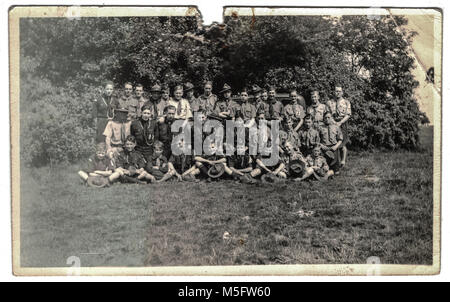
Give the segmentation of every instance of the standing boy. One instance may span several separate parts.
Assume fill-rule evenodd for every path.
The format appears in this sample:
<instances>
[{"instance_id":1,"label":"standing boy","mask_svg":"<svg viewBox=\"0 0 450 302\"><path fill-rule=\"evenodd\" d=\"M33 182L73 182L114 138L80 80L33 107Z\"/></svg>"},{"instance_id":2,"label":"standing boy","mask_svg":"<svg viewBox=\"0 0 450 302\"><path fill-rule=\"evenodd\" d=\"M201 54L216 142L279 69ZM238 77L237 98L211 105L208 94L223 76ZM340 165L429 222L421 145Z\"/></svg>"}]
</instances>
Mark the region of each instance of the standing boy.
<instances>
[{"instance_id":1,"label":"standing boy","mask_svg":"<svg viewBox=\"0 0 450 302\"><path fill-rule=\"evenodd\" d=\"M136 138L136 150L142 153L146 159L152 155L153 149L153 145L155 141L158 136L158 128L157 121L153 119L154 110L154 106L148 103L146 103L141 110L141 116L136 120L132 122L130 130L131 134Z\"/></svg>"},{"instance_id":2,"label":"standing boy","mask_svg":"<svg viewBox=\"0 0 450 302\"><path fill-rule=\"evenodd\" d=\"M128 120L128 111L125 109L114 109L114 118L108 122L106 126L103 134L105 137L105 141L107 149L107 153L110 158L114 160L122 149L125 142L126 137L130 135L131 121Z\"/></svg>"},{"instance_id":3,"label":"standing boy","mask_svg":"<svg viewBox=\"0 0 450 302\"><path fill-rule=\"evenodd\" d=\"M208 116L214 112L216 101L217 103L217 97L216 95L212 93L212 88L213 84L211 81L207 81L204 86L204 94L199 97L200 102L206 111L207 116Z\"/></svg>"},{"instance_id":4,"label":"standing boy","mask_svg":"<svg viewBox=\"0 0 450 302\"><path fill-rule=\"evenodd\" d=\"M127 81L124 85L124 94L120 98L115 101L113 105L114 109L123 109L128 110L128 120L133 120L137 118L138 102L136 98L134 98L133 93L133 87L131 83Z\"/></svg>"},{"instance_id":5,"label":"standing boy","mask_svg":"<svg viewBox=\"0 0 450 302\"><path fill-rule=\"evenodd\" d=\"M113 110L112 106L113 102L113 96L114 86L112 82L107 82L105 86L102 94L99 98L94 100L95 103L93 107L93 118L96 119L96 142L100 143L101 142L105 142L105 137L103 133L109 120L113 119Z\"/></svg>"},{"instance_id":6,"label":"standing boy","mask_svg":"<svg viewBox=\"0 0 450 302\"><path fill-rule=\"evenodd\" d=\"M186 99L183 98L183 87L181 86L176 86L174 89L174 94L173 98L169 99L168 103L167 104L175 107L176 108L175 115L175 119L186 120L192 117L192 114L189 103Z\"/></svg>"},{"instance_id":7,"label":"standing boy","mask_svg":"<svg viewBox=\"0 0 450 302\"><path fill-rule=\"evenodd\" d=\"M341 145L343 140L343 136L340 128L334 121L330 112L326 112L324 116L325 121L325 125L320 128L321 148L325 154L330 163L330 167L337 173L334 174L339 174L340 158L340 153L338 149Z\"/></svg>"},{"instance_id":8,"label":"standing boy","mask_svg":"<svg viewBox=\"0 0 450 302\"><path fill-rule=\"evenodd\" d=\"M323 121L325 112L327 112L326 104L320 103L320 95L318 90L312 90L311 93L311 97L312 105L308 107L307 112L309 114L313 117L316 128L318 128L324 125Z\"/></svg>"},{"instance_id":9,"label":"standing boy","mask_svg":"<svg viewBox=\"0 0 450 302\"><path fill-rule=\"evenodd\" d=\"M269 106L269 119L272 120L277 120L281 121L283 118L283 106L281 102L276 99L276 90L275 86L270 86L269 89L268 93L269 99L268 98Z\"/></svg>"}]
</instances>

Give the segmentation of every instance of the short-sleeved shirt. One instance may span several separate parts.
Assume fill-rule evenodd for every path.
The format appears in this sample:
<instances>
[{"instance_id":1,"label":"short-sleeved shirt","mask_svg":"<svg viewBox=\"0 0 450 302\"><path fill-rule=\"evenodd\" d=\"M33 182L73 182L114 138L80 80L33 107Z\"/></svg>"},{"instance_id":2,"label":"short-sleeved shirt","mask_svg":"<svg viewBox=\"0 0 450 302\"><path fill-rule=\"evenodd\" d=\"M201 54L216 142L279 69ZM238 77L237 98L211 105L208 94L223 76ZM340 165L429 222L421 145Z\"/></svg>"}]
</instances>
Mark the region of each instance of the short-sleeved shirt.
<instances>
[{"instance_id":1,"label":"short-sleeved shirt","mask_svg":"<svg viewBox=\"0 0 450 302\"><path fill-rule=\"evenodd\" d=\"M227 165L236 169L245 169L251 167L252 167L253 161L252 156L248 155L249 154L241 155L233 154L235 155L228 156L227 159Z\"/></svg>"},{"instance_id":2,"label":"short-sleeved shirt","mask_svg":"<svg viewBox=\"0 0 450 302\"><path fill-rule=\"evenodd\" d=\"M257 115L259 111L263 111L265 116L265 119L268 119L269 117L269 105L260 98L256 100L255 104Z\"/></svg>"},{"instance_id":3,"label":"short-sleeved shirt","mask_svg":"<svg viewBox=\"0 0 450 302\"><path fill-rule=\"evenodd\" d=\"M127 169L131 166L133 166L137 169L139 169L145 167L146 163L146 161L143 155L139 152L135 150L129 152L125 150L121 151L120 151L118 156L116 160L116 166L122 168Z\"/></svg>"},{"instance_id":4,"label":"short-sleeved shirt","mask_svg":"<svg viewBox=\"0 0 450 302\"><path fill-rule=\"evenodd\" d=\"M115 100L113 107L113 108L118 109L124 109L128 110L128 115L130 119L136 119L138 111L138 100L133 96L128 96L128 97L124 95L120 98Z\"/></svg>"},{"instance_id":5,"label":"short-sleeved shirt","mask_svg":"<svg viewBox=\"0 0 450 302\"><path fill-rule=\"evenodd\" d=\"M324 115L327 111L327 108L325 104L319 103L316 105L312 105L308 107L307 112L309 114L313 116L314 120L314 122L318 123L320 126L323 122Z\"/></svg>"},{"instance_id":6,"label":"short-sleeved shirt","mask_svg":"<svg viewBox=\"0 0 450 302\"><path fill-rule=\"evenodd\" d=\"M281 102L279 101L278 100L272 103L271 104L269 99L269 105L268 103L269 109L269 119L282 119L283 115L283 106Z\"/></svg>"},{"instance_id":7,"label":"short-sleeved shirt","mask_svg":"<svg viewBox=\"0 0 450 302\"><path fill-rule=\"evenodd\" d=\"M256 107L252 104L248 102L245 102L240 105L240 111L244 120L245 121L253 119L256 117Z\"/></svg>"},{"instance_id":8,"label":"short-sleeved shirt","mask_svg":"<svg viewBox=\"0 0 450 302\"><path fill-rule=\"evenodd\" d=\"M170 157L169 161L177 171L177 172L182 173L189 169L194 164L192 156L183 154L177 155L172 154Z\"/></svg>"},{"instance_id":9,"label":"short-sleeved shirt","mask_svg":"<svg viewBox=\"0 0 450 302\"><path fill-rule=\"evenodd\" d=\"M320 144L320 135L318 130L312 127L308 129L305 127L301 127L298 133L299 137L300 145L300 147L305 149L306 150L310 151L311 150L316 146Z\"/></svg>"},{"instance_id":10,"label":"short-sleeved shirt","mask_svg":"<svg viewBox=\"0 0 450 302\"><path fill-rule=\"evenodd\" d=\"M302 106L298 104L288 104L284 106L284 110L283 115L284 113L285 118L290 119L296 122L297 122L304 118L305 116L305 112Z\"/></svg>"},{"instance_id":11,"label":"short-sleeved shirt","mask_svg":"<svg viewBox=\"0 0 450 302\"><path fill-rule=\"evenodd\" d=\"M189 102L185 99L183 97L181 100L177 101L173 100L175 99L170 99L167 103L168 107L170 104L176 108L175 113L175 119L187 119L192 117L192 113L191 111Z\"/></svg>"},{"instance_id":12,"label":"short-sleeved shirt","mask_svg":"<svg viewBox=\"0 0 450 302\"><path fill-rule=\"evenodd\" d=\"M327 125L320 128L320 135L321 143L327 146L332 146L343 140L343 135L341 130L339 126L335 124L329 124L331 125Z\"/></svg>"},{"instance_id":13,"label":"short-sleeved shirt","mask_svg":"<svg viewBox=\"0 0 450 302\"><path fill-rule=\"evenodd\" d=\"M205 108L202 101L198 98L192 97L191 99L187 99L190 105L190 108L193 116L194 111L195 112L197 112L202 109L206 109Z\"/></svg>"},{"instance_id":14,"label":"short-sleeved shirt","mask_svg":"<svg viewBox=\"0 0 450 302\"><path fill-rule=\"evenodd\" d=\"M92 156L92 157L88 159L86 167L84 168L84 172L91 173L95 171L109 171L114 169L114 166L110 158L106 157L105 157L101 160L96 157L98 156Z\"/></svg>"},{"instance_id":15,"label":"short-sleeved shirt","mask_svg":"<svg viewBox=\"0 0 450 302\"><path fill-rule=\"evenodd\" d=\"M351 105L349 101L343 98L338 99L337 101L333 100L329 100L327 103L328 110L331 112L336 121L340 121L341 120L346 116L351 116L352 112L351 111Z\"/></svg>"},{"instance_id":16,"label":"short-sleeved shirt","mask_svg":"<svg viewBox=\"0 0 450 302\"><path fill-rule=\"evenodd\" d=\"M199 100L205 110L207 115L214 113L216 103L218 98L217 97L215 94L210 94L209 96L201 95L199 98Z\"/></svg>"},{"instance_id":17,"label":"short-sleeved shirt","mask_svg":"<svg viewBox=\"0 0 450 302\"><path fill-rule=\"evenodd\" d=\"M225 112L230 111L229 119L230 118L234 118L236 114L237 109L241 106L232 100L228 101L228 102L225 100L221 100L215 103L215 112L217 115L222 112Z\"/></svg>"},{"instance_id":18,"label":"short-sleeved shirt","mask_svg":"<svg viewBox=\"0 0 450 302\"><path fill-rule=\"evenodd\" d=\"M129 134L130 136L131 121L125 123L121 123L111 120L110 120L106 126L103 135L108 138L110 138L111 145L122 145L125 143L125 139Z\"/></svg>"},{"instance_id":19,"label":"short-sleeved shirt","mask_svg":"<svg viewBox=\"0 0 450 302\"><path fill-rule=\"evenodd\" d=\"M158 136L158 130L159 130L156 120L151 120L145 121L141 118L140 118L132 122L130 130L131 135L135 136L136 140L136 150L144 154L148 154L152 152L153 145L155 141Z\"/></svg>"}]
</instances>

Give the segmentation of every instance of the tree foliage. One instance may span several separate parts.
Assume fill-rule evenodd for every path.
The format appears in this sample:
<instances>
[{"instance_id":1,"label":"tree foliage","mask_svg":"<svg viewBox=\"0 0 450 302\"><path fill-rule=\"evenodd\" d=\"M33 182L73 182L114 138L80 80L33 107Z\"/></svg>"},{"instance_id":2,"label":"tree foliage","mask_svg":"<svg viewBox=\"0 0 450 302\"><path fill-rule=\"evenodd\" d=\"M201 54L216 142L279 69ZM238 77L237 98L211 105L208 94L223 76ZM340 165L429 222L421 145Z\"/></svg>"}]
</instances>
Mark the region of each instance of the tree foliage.
<instances>
[{"instance_id":1,"label":"tree foliage","mask_svg":"<svg viewBox=\"0 0 450 302\"><path fill-rule=\"evenodd\" d=\"M227 17L224 24L202 29L197 27L197 18L190 17L64 18L23 18L20 25L21 49L21 132L22 156L27 162L34 164L76 160L90 153L93 144L94 122L90 112L92 102L106 80L112 80L119 86L128 81L142 83L147 88L155 82L166 83L172 86L187 81L194 83L199 94L204 80L213 80L215 91L227 82L236 90L255 83L261 86L272 84L284 91L295 87L307 98L311 89L320 89L323 102L331 98L335 82L342 84L352 104L353 114L349 122L351 146L362 148L384 147L392 149L401 148L415 148L418 144L418 125L424 116L419 109L413 93L417 83L411 73L414 61L409 52L408 44L413 34L402 31L401 26L407 23L407 18L384 16L377 19L364 16L344 16L340 18L328 16L257 16L256 18L244 17Z\"/></svg>"}]
</instances>

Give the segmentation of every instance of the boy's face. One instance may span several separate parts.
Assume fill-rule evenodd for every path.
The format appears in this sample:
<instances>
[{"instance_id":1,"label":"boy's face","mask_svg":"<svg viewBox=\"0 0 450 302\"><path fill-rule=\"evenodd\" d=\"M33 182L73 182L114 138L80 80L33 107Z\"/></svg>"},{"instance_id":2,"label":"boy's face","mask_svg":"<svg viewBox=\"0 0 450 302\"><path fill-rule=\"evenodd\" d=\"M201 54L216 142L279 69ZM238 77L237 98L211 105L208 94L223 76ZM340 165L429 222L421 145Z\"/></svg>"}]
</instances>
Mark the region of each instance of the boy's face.
<instances>
[{"instance_id":1,"label":"boy's face","mask_svg":"<svg viewBox=\"0 0 450 302\"><path fill-rule=\"evenodd\" d=\"M128 84L124 86L125 94L127 96L131 96L132 92L132 90L133 90L131 85Z\"/></svg>"},{"instance_id":2,"label":"boy's face","mask_svg":"<svg viewBox=\"0 0 450 302\"><path fill-rule=\"evenodd\" d=\"M261 93L259 92L255 93L254 96L255 100L259 99L260 97L261 99Z\"/></svg>"},{"instance_id":3,"label":"boy's face","mask_svg":"<svg viewBox=\"0 0 450 302\"><path fill-rule=\"evenodd\" d=\"M136 144L134 142L130 141L126 141L124 147L126 151L130 152L134 150Z\"/></svg>"},{"instance_id":4,"label":"boy's face","mask_svg":"<svg viewBox=\"0 0 450 302\"><path fill-rule=\"evenodd\" d=\"M242 102L247 102L248 100L248 93L246 92L241 92L241 98Z\"/></svg>"},{"instance_id":5,"label":"boy's face","mask_svg":"<svg viewBox=\"0 0 450 302\"><path fill-rule=\"evenodd\" d=\"M269 98L272 100L276 99L275 98L276 93L275 90L270 90L269 93Z\"/></svg>"},{"instance_id":6,"label":"boy's face","mask_svg":"<svg viewBox=\"0 0 450 302\"><path fill-rule=\"evenodd\" d=\"M204 90L205 95L208 96L210 95L212 91L212 87L209 85L205 85Z\"/></svg>"},{"instance_id":7,"label":"boy's face","mask_svg":"<svg viewBox=\"0 0 450 302\"><path fill-rule=\"evenodd\" d=\"M231 91L227 91L223 93L223 94L225 98L225 99L229 99L231 96Z\"/></svg>"},{"instance_id":8,"label":"boy's face","mask_svg":"<svg viewBox=\"0 0 450 302\"><path fill-rule=\"evenodd\" d=\"M105 93L107 96L111 96L113 92L113 86L109 84L107 85L106 85L105 89Z\"/></svg>"},{"instance_id":9,"label":"boy's face","mask_svg":"<svg viewBox=\"0 0 450 302\"><path fill-rule=\"evenodd\" d=\"M291 99L295 101L297 97L297 92L295 91L291 91L290 94Z\"/></svg>"},{"instance_id":10,"label":"boy's face","mask_svg":"<svg viewBox=\"0 0 450 302\"><path fill-rule=\"evenodd\" d=\"M163 152L162 148L158 147L155 147L154 152L154 153L157 157L161 156Z\"/></svg>"},{"instance_id":11,"label":"boy's face","mask_svg":"<svg viewBox=\"0 0 450 302\"><path fill-rule=\"evenodd\" d=\"M175 91L174 94L175 99L179 101L180 100L181 100L183 94L183 90L179 89Z\"/></svg>"},{"instance_id":12,"label":"boy's face","mask_svg":"<svg viewBox=\"0 0 450 302\"><path fill-rule=\"evenodd\" d=\"M166 117L167 121L173 121L175 117L175 110L173 109L169 109L167 112L167 113Z\"/></svg>"},{"instance_id":13,"label":"boy's face","mask_svg":"<svg viewBox=\"0 0 450 302\"><path fill-rule=\"evenodd\" d=\"M261 95L261 98L265 101L267 101L268 97L268 93L267 92L263 92Z\"/></svg>"},{"instance_id":14,"label":"boy's face","mask_svg":"<svg viewBox=\"0 0 450 302\"><path fill-rule=\"evenodd\" d=\"M162 99L164 100L168 100L170 96L170 91L168 90L166 90L162 92Z\"/></svg>"},{"instance_id":15,"label":"boy's face","mask_svg":"<svg viewBox=\"0 0 450 302\"><path fill-rule=\"evenodd\" d=\"M152 116L152 112L148 109L144 109L146 110L142 111L142 119L145 121L149 120Z\"/></svg>"},{"instance_id":16,"label":"boy's face","mask_svg":"<svg viewBox=\"0 0 450 302\"><path fill-rule=\"evenodd\" d=\"M306 125L307 129L310 129L312 127L313 123L312 119L305 119L305 127Z\"/></svg>"},{"instance_id":17,"label":"boy's face","mask_svg":"<svg viewBox=\"0 0 450 302\"><path fill-rule=\"evenodd\" d=\"M327 113L324 117L324 120L326 125L330 125L332 122L332 118L331 114Z\"/></svg>"},{"instance_id":18,"label":"boy's face","mask_svg":"<svg viewBox=\"0 0 450 302\"><path fill-rule=\"evenodd\" d=\"M157 100L161 97L161 93L157 91L152 91L150 95L151 95L152 100L156 101Z\"/></svg>"},{"instance_id":19,"label":"boy's face","mask_svg":"<svg viewBox=\"0 0 450 302\"><path fill-rule=\"evenodd\" d=\"M192 89L186 92L186 96L189 98L192 98L194 93Z\"/></svg>"},{"instance_id":20,"label":"boy's face","mask_svg":"<svg viewBox=\"0 0 450 302\"><path fill-rule=\"evenodd\" d=\"M106 155L106 152L103 150L99 151L97 151L96 154L97 158L100 160L104 159Z\"/></svg>"},{"instance_id":21,"label":"boy's face","mask_svg":"<svg viewBox=\"0 0 450 302\"><path fill-rule=\"evenodd\" d=\"M318 91L313 91L311 94L311 99L314 104L317 104L319 101L320 100L319 93Z\"/></svg>"},{"instance_id":22,"label":"boy's face","mask_svg":"<svg viewBox=\"0 0 450 302\"><path fill-rule=\"evenodd\" d=\"M142 97L143 93L143 87L136 87L135 89L135 93L138 98Z\"/></svg>"},{"instance_id":23,"label":"boy's face","mask_svg":"<svg viewBox=\"0 0 450 302\"><path fill-rule=\"evenodd\" d=\"M319 148L315 148L314 150L313 148L313 156L316 157L320 156L321 152Z\"/></svg>"},{"instance_id":24,"label":"boy's face","mask_svg":"<svg viewBox=\"0 0 450 302\"><path fill-rule=\"evenodd\" d=\"M335 94L336 98L341 98L343 95L343 91L342 87L337 86L336 88L335 86Z\"/></svg>"}]
</instances>

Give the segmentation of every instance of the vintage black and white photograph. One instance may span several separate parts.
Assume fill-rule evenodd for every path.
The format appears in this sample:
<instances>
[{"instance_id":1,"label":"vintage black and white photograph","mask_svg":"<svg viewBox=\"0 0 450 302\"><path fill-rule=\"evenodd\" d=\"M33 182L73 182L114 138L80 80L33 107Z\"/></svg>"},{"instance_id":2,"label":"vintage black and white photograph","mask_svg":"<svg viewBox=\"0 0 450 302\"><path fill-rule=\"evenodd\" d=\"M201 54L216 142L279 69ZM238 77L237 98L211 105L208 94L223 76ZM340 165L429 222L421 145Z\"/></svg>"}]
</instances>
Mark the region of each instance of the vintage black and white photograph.
<instances>
[{"instance_id":1,"label":"vintage black and white photograph","mask_svg":"<svg viewBox=\"0 0 450 302\"><path fill-rule=\"evenodd\" d=\"M174 274L195 275L310 275L437 274L440 268L441 75L442 11L429 8L224 7L223 19L206 25L198 7L115 7L64 6L18 7L9 10L10 25L11 133L14 273L18 275L117 274L168 275Z\"/></svg>"}]
</instances>

